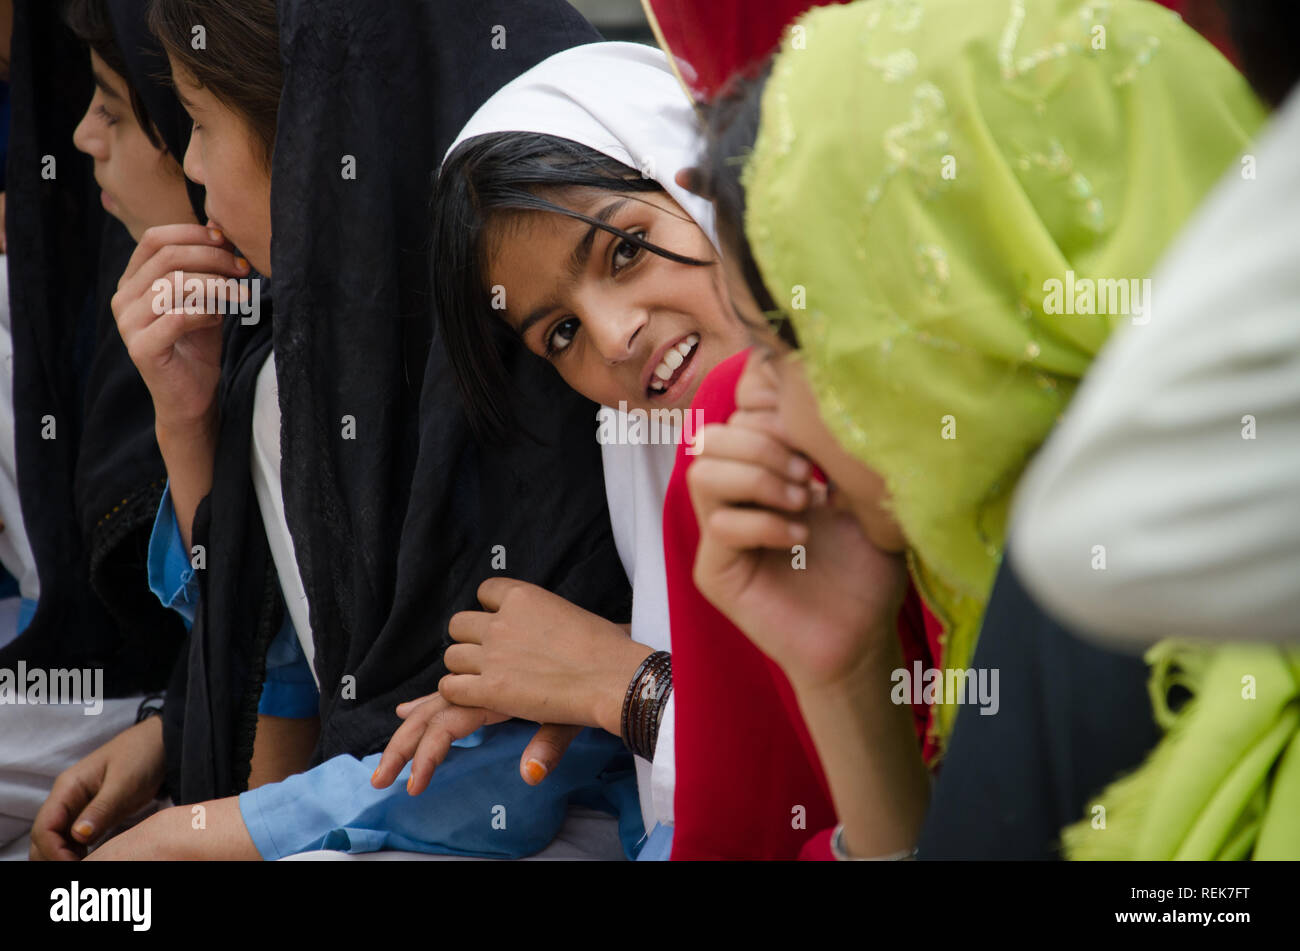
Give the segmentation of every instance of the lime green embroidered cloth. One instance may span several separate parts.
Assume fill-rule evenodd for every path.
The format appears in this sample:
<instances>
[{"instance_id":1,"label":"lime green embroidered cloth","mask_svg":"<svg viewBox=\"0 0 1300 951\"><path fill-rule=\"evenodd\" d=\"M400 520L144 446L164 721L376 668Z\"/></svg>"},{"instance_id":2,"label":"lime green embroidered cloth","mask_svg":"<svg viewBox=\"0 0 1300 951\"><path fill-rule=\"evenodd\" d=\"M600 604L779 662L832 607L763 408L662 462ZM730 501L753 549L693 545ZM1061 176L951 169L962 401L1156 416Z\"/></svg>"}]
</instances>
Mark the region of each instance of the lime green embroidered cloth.
<instances>
[{"instance_id":1,"label":"lime green embroidered cloth","mask_svg":"<svg viewBox=\"0 0 1300 951\"><path fill-rule=\"evenodd\" d=\"M1144 280L1166 246L1262 123L1265 114L1244 80L1216 50L1169 11L1145 0L862 0L812 11L789 32L764 94L761 131L745 170L748 237L772 298L789 311L825 418L841 442L885 479L895 515L909 542L914 579L945 628L944 667L968 667L989 591L1001 557L1009 500L1023 468L1060 416L1091 361L1114 328L1160 318ZM941 707L936 725L941 739L950 728L955 708Z\"/></svg>"}]
</instances>

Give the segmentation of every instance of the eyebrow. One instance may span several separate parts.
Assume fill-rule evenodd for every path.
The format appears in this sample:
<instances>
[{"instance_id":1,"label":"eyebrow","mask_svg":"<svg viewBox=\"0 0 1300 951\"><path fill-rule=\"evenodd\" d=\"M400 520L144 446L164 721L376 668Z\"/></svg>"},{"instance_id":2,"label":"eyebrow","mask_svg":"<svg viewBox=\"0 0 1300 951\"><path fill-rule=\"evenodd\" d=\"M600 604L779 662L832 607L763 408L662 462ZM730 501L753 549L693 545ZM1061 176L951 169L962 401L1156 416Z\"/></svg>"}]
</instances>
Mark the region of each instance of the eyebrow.
<instances>
[{"instance_id":1,"label":"eyebrow","mask_svg":"<svg viewBox=\"0 0 1300 951\"><path fill-rule=\"evenodd\" d=\"M93 79L95 86L101 90L107 98L120 101L121 97L111 86L98 70L92 70Z\"/></svg>"},{"instance_id":2,"label":"eyebrow","mask_svg":"<svg viewBox=\"0 0 1300 951\"><path fill-rule=\"evenodd\" d=\"M596 231L603 230L596 224L591 224L583 237L574 248L567 266L570 275L576 277L586 268L594 242ZM517 332L520 337L524 337L533 326L555 309L553 304L547 303L533 309L522 321ZM632 200L629 198L622 198L609 204L592 217L601 224L607 224L614 215Z\"/></svg>"},{"instance_id":3,"label":"eyebrow","mask_svg":"<svg viewBox=\"0 0 1300 951\"><path fill-rule=\"evenodd\" d=\"M582 239L575 248L570 258L568 269L571 276L575 278L586 268L597 230L601 230L597 224L592 224ZM609 204L595 215L594 219L601 224L608 224L610 219L622 208L630 202L630 198L623 198Z\"/></svg>"}]
</instances>

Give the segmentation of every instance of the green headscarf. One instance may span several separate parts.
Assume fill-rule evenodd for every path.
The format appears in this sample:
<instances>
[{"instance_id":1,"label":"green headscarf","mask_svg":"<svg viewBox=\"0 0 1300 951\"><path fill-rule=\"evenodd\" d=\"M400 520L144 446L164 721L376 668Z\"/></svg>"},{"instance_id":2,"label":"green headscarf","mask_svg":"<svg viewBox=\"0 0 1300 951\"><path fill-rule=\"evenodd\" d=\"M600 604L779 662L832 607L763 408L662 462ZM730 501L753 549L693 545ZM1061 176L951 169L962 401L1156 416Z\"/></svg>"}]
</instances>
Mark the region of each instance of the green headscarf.
<instances>
[{"instance_id":1,"label":"green headscarf","mask_svg":"<svg viewBox=\"0 0 1300 951\"><path fill-rule=\"evenodd\" d=\"M1060 416L1096 353L1116 326L1143 319L1132 303L1147 305L1142 283L1163 250L1266 117L1245 81L1215 49L1165 8L1143 0L863 0L809 12L788 34L764 94L760 134L745 170L748 237L772 298L790 312L824 417L839 440L886 480L895 517L908 540L914 579L946 630L943 667L967 668L1002 550L1009 500L1024 467ZM1086 310L1088 281L1139 281L1127 313L1058 313L1072 287L1075 310ZM940 707L937 732L946 738L956 709ZM1049 301L1050 280L1060 282L1061 298Z\"/></svg>"}]
</instances>

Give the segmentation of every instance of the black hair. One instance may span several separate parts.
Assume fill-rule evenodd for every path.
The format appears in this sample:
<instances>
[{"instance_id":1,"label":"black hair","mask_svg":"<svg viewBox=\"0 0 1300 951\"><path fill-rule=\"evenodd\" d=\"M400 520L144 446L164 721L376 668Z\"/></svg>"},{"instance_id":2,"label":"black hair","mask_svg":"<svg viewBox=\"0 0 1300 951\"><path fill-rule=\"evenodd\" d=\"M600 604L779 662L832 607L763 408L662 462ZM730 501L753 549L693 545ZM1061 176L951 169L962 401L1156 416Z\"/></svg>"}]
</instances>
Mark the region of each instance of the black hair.
<instances>
[{"instance_id":1,"label":"black hair","mask_svg":"<svg viewBox=\"0 0 1300 951\"><path fill-rule=\"evenodd\" d=\"M434 186L431 240L432 285L442 334L455 380L476 433L485 440L501 437L515 425L507 397L509 382L502 348L520 344L499 310L493 310L487 279L489 256L487 233L494 216L515 212L544 212L564 215L588 223L644 250L685 265L706 266L714 263L674 252L548 198L573 189L595 189L624 193L663 193L661 183L608 156L570 140L538 133L506 132L477 136L459 145L446 160Z\"/></svg>"},{"instance_id":2,"label":"black hair","mask_svg":"<svg viewBox=\"0 0 1300 951\"><path fill-rule=\"evenodd\" d=\"M159 150L166 151L166 146L149 116L143 101L131 80L125 57L119 48L103 0L66 0L62 13L64 21L72 32L102 59L107 66L121 77L127 86L130 106L141 129L150 143ZM174 157L179 162L182 157Z\"/></svg>"},{"instance_id":3,"label":"black hair","mask_svg":"<svg viewBox=\"0 0 1300 951\"><path fill-rule=\"evenodd\" d=\"M1243 71L1261 97L1274 107L1279 106L1300 81L1300 59L1294 51L1300 40L1300 6L1293 0L1222 0L1222 6L1228 18L1230 35L1241 56Z\"/></svg>"},{"instance_id":4,"label":"black hair","mask_svg":"<svg viewBox=\"0 0 1300 951\"><path fill-rule=\"evenodd\" d=\"M715 99L702 107L706 146L700 167L694 170L692 190L714 202L719 239L724 249L736 258L749 291L760 309L770 316L773 329L786 344L797 349L798 344L792 324L775 303L763 279L745 231L746 195L741 179L744 164L752 152L760 126L762 97L771 71L772 61L770 57L753 72L734 76Z\"/></svg>"}]
</instances>

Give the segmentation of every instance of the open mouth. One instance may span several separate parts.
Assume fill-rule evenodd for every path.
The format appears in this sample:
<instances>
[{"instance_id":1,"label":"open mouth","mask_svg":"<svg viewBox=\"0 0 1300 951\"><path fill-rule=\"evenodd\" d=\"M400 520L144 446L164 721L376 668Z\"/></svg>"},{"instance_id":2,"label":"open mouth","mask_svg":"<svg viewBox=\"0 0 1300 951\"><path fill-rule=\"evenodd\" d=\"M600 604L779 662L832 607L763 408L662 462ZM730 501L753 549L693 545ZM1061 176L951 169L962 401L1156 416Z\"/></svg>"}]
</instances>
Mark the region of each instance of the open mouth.
<instances>
[{"instance_id":1,"label":"open mouth","mask_svg":"<svg viewBox=\"0 0 1300 951\"><path fill-rule=\"evenodd\" d=\"M646 391L647 397L652 400L661 397L672 389L678 380L680 380L693 360L700 338L698 334L692 333L666 350L657 366L653 370Z\"/></svg>"}]
</instances>

